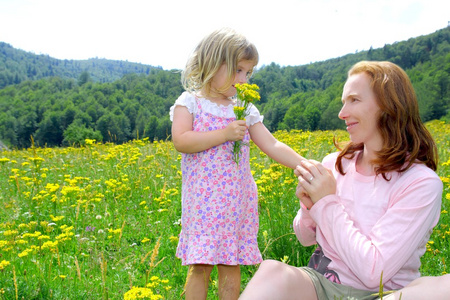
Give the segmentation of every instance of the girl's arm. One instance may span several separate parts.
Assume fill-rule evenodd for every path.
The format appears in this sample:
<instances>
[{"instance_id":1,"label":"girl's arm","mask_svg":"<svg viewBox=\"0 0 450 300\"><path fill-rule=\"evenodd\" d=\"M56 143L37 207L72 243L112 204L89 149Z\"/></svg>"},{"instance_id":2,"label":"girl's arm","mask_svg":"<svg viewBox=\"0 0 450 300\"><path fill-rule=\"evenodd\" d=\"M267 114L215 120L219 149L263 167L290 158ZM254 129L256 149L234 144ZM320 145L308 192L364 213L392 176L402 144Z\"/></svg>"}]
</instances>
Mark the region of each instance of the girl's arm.
<instances>
[{"instance_id":1,"label":"girl's arm","mask_svg":"<svg viewBox=\"0 0 450 300\"><path fill-rule=\"evenodd\" d=\"M283 165L292 169L296 168L304 158L297 153L291 148L285 144L277 140L268 130L263 123L259 122L252 125L249 129L250 135L253 142L265 153L271 158Z\"/></svg>"},{"instance_id":2,"label":"girl's arm","mask_svg":"<svg viewBox=\"0 0 450 300\"><path fill-rule=\"evenodd\" d=\"M212 131L200 132L193 131L193 117L186 107L177 105L174 109L172 128L172 138L174 146L177 151L185 153L194 153L203 151L224 143L230 141L242 140L244 136L246 128L245 120L235 121L231 123L225 128Z\"/></svg>"}]
</instances>

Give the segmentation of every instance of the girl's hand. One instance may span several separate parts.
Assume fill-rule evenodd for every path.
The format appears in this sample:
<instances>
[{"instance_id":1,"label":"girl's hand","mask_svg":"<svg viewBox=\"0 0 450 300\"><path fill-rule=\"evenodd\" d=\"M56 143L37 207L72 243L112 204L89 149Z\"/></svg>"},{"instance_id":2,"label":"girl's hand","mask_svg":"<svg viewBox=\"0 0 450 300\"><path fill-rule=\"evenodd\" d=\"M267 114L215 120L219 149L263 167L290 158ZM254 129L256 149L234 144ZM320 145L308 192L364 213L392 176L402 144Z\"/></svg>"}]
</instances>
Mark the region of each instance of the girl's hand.
<instances>
[{"instance_id":1,"label":"girl's hand","mask_svg":"<svg viewBox=\"0 0 450 300\"><path fill-rule=\"evenodd\" d=\"M296 169L295 172L296 176L298 174L299 185L302 189L296 188L299 193L295 193L305 205L309 208L307 204L311 204L308 200L305 195L309 195L309 200L313 203L315 203L324 197L328 195L336 193L336 181L331 171L318 162L313 160L308 161L304 160Z\"/></svg>"},{"instance_id":2,"label":"girl's hand","mask_svg":"<svg viewBox=\"0 0 450 300\"><path fill-rule=\"evenodd\" d=\"M227 141L236 141L241 140L243 139L247 129L246 121L244 120L236 120L229 124L224 130L225 137Z\"/></svg>"}]
</instances>

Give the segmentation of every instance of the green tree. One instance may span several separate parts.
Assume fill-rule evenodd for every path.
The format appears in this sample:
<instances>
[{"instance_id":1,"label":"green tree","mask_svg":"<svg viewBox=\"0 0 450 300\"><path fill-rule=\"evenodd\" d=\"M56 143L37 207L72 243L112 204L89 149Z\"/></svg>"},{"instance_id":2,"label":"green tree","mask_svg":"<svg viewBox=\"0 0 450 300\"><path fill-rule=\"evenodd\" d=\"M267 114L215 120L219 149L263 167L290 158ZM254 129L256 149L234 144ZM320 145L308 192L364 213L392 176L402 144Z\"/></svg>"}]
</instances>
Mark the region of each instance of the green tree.
<instances>
[{"instance_id":1,"label":"green tree","mask_svg":"<svg viewBox=\"0 0 450 300\"><path fill-rule=\"evenodd\" d=\"M91 128L87 128L82 119L76 119L73 123L69 125L63 134L64 138L62 143L64 146L81 145L85 145L85 139L94 139L97 141L102 141L103 137L99 131L96 131Z\"/></svg>"},{"instance_id":2,"label":"green tree","mask_svg":"<svg viewBox=\"0 0 450 300\"><path fill-rule=\"evenodd\" d=\"M85 71L83 71L78 78L78 85L81 86L85 85L87 83L92 81L90 76L89 72Z\"/></svg>"},{"instance_id":3,"label":"green tree","mask_svg":"<svg viewBox=\"0 0 450 300\"><path fill-rule=\"evenodd\" d=\"M128 118L122 113L115 114L113 111L109 113L104 115L98 120L96 128L102 135L104 141L119 143L124 143L130 139L130 127Z\"/></svg>"},{"instance_id":4,"label":"green tree","mask_svg":"<svg viewBox=\"0 0 450 300\"><path fill-rule=\"evenodd\" d=\"M0 113L0 143L2 142L10 147L13 145L17 145L17 136L15 131L17 122L15 118L9 114L7 113ZM0 145L0 149L2 148Z\"/></svg>"},{"instance_id":5,"label":"green tree","mask_svg":"<svg viewBox=\"0 0 450 300\"><path fill-rule=\"evenodd\" d=\"M33 136L38 128L38 116L31 106L27 107L25 106L26 110L21 111L20 115L17 120L17 141L16 146L23 148L31 146L31 136Z\"/></svg>"},{"instance_id":6,"label":"green tree","mask_svg":"<svg viewBox=\"0 0 450 300\"><path fill-rule=\"evenodd\" d=\"M63 122L63 116L61 112L52 111L46 115L43 121L38 124L38 129L36 132L35 140L38 145L42 146L46 145L51 147L54 146L61 146L63 139L63 134L64 130L62 122Z\"/></svg>"},{"instance_id":7,"label":"green tree","mask_svg":"<svg viewBox=\"0 0 450 300\"><path fill-rule=\"evenodd\" d=\"M145 127L145 136L149 137L149 139L153 141L153 140L158 139L158 132L157 134L158 126L158 118L155 116L151 116L148 120L148 122Z\"/></svg>"},{"instance_id":8,"label":"green tree","mask_svg":"<svg viewBox=\"0 0 450 300\"><path fill-rule=\"evenodd\" d=\"M166 117L159 121L158 124L156 131L155 139L161 140L165 140L171 136L171 122L168 117Z\"/></svg>"}]
</instances>

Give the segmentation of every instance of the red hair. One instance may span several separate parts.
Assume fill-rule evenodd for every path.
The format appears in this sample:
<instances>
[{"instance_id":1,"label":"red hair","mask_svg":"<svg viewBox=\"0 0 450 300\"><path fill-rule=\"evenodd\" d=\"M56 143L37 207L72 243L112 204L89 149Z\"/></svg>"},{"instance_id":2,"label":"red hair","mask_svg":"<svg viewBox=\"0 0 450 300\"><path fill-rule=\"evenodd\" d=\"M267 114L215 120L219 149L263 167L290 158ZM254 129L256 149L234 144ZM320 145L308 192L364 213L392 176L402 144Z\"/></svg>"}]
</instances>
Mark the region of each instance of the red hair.
<instances>
[{"instance_id":1,"label":"red hair","mask_svg":"<svg viewBox=\"0 0 450 300\"><path fill-rule=\"evenodd\" d=\"M378 128L382 137L383 143L381 150L377 152L377 158L372 161L376 168L376 175L382 175L387 181L386 173L394 171L403 172L409 169L413 163L422 163L435 171L437 167L438 154L436 145L431 135L422 122L420 118L418 104L415 92L408 76L405 71L395 64L390 62L363 61L354 65L348 72L348 77L356 74L365 73L371 78L371 86L381 111L378 120ZM343 175L342 158L353 158L356 151L363 150L364 145L350 142L342 149L337 146L341 150L336 161L336 169Z\"/></svg>"}]
</instances>

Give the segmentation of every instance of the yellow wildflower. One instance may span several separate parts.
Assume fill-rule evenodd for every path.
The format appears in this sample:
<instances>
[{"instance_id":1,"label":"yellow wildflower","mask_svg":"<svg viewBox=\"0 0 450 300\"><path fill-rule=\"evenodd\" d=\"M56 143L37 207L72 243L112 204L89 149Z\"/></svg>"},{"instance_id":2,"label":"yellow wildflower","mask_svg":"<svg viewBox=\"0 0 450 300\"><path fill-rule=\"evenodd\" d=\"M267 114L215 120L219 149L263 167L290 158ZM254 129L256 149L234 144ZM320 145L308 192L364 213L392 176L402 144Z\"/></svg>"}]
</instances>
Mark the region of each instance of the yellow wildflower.
<instances>
[{"instance_id":1,"label":"yellow wildflower","mask_svg":"<svg viewBox=\"0 0 450 300\"><path fill-rule=\"evenodd\" d=\"M3 270L6 266L10 265L10 262L5 260L4 260L0 262L0 270Z\"/></svg>"}]
</instances>

